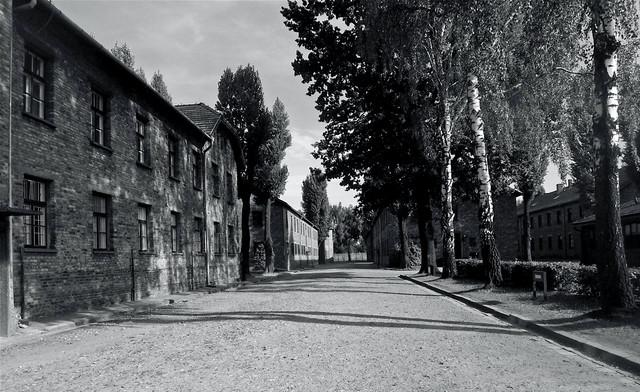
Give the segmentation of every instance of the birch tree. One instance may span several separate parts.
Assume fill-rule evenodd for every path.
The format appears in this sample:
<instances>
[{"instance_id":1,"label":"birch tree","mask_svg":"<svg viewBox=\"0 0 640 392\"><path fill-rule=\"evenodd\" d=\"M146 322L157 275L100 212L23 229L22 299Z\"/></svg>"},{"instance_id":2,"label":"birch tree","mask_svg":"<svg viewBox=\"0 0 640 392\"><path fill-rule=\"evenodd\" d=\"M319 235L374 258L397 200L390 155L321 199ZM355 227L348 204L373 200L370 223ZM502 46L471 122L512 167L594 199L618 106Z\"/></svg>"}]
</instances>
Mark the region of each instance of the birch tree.
<instances>
[{"instance_id":1,"label":"birch tree","mask_svg":"<svg viewBox=\"0 0 640 392\"><path fill-rule=\"evenodd\" d=\"M637 11L634 4L626 3L627 8L623 10L625 3L608 0L593 0L591 4L592 20L594 89L593 142L595 157L595 186L596 246L599 261L598 266L602 283L601 302L604 312L610 312L616 309L629 309L635 307L633 291L630 284L624 249L622 228L620 218L619 181L620 137L618 121L619 100L618 87L618 52L620 45L619 14L623 11L630 12Z\"/></svg>"}]
</instances>

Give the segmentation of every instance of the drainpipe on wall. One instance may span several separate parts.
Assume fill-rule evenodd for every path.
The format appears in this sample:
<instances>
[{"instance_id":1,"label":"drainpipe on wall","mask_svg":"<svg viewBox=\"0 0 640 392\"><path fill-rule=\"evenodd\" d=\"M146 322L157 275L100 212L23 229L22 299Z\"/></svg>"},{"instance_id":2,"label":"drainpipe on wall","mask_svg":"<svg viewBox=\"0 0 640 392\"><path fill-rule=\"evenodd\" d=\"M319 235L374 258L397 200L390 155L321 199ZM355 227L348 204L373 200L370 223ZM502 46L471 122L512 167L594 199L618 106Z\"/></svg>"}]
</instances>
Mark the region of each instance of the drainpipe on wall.
<instances>
[{"instance_id":1,"label":"drainpipe on wall","mask_svg":"<svg viewBox=\"0 0 640 392\"><path fill-rule=\"evenodd\" d=\"M209 235L209 229L207 223L207 169L206 171L207 165L206 154L210 149L212 147L213 139L212 139L202 153L202 160L203 164L202 173L203 189L202 193L203 197L203 225L202 230L206 230L206 235L203 236L205 241L205 280L207 286L211 285L210 274L209 260L210 248L210 241L208 241Z\"/></svg>"}]
</instances>

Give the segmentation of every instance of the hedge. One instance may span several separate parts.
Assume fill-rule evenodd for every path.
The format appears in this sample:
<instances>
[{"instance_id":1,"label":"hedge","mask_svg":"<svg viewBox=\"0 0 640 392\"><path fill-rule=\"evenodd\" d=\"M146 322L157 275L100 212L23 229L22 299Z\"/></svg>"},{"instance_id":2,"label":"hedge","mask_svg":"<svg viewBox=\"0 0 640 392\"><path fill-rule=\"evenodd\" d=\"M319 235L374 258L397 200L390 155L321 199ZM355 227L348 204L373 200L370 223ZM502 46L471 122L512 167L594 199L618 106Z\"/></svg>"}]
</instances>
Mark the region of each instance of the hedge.
<instances>
[{"instance_id":1,"label":"hedge","mask_svg":"<svg viewBox=\"0 0 640 392\"><path fill-rule=\"evenodd\" d=\"M503 261L501 265L502 275L505 286L524 288L532 288L532 271L546 271L548 288L550 290L564 291L573 294L595 296L599 296L599 281L596 267L584 265L574 262L549 262ZM485 280L485 274L481 260L473 259L456 260L458 272L458 278L478 280ZM640 269L629 268L635 297L640 297Z\"/></svg>"}]
</instances>

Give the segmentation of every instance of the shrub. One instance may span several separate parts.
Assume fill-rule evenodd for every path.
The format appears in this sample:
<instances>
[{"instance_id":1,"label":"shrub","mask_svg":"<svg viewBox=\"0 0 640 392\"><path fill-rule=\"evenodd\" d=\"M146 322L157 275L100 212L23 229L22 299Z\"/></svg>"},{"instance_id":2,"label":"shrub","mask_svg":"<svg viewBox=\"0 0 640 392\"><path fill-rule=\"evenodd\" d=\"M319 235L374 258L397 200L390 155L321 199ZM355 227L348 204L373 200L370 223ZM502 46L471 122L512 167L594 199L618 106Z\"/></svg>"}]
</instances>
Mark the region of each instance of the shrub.
<instances>
[{"instance_id":1,"label":"shrub","mask_svg":"<svg viewBox=\"0 0 640 392\"><path fill-rule=\"evenodd\" d=\"M593 266L582 265L576 262L559 262L547 261L543 262L509 261L502 261L501 268L504 284L511 287L532 288L532 277L534 271L546 271L548 290L557 290L579 295L594 296L599 296L599 282L597 268ZM459 278L478 280L485 280L485 274L482 261L473 259L456 260ZM636 297L640 297L640 269L629 269L633 288Z\"/></svg>"}]
</instances>

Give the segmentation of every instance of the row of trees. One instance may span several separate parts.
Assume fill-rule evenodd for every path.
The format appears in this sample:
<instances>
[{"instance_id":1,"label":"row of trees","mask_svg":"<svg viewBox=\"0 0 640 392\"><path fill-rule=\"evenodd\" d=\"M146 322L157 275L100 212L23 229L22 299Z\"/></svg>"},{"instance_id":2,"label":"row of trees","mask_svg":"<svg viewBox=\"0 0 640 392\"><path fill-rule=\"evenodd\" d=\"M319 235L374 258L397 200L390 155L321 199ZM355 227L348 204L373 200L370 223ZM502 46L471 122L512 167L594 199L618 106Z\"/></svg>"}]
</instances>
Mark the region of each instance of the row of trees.
<instances>
[{"instance_id":1,"label":"row of trees","mask_svg":"<svg viewBox=\"0 0 640 392\"><path fill-rule=\"evenodd\" d=\"M637 64L637 11L632 0L513 0L307 0L300 2L292 1L282 10L286 27L298 34L297 43L305 52L298 51L292 68L308 86L308 93L315 96L321 120L328 125L313 154L323 162L328 178L339 178L344 186L357 191L363 214L389 207L398 218L403 260L407 257L405 222L410 210L418 216L424 269L434 262L432 217L439 214L444 260L443 277L455 276L453 221L455 200L470 199L477 200L482 257L489 287L502 284L500 261L493 230L493 197L515 183L524 196L528 227L528 205L539 189L550 160L557 162L564 178L570 171L587 197L593 195L596 213L596 232L603 310L634 307L623 247L619 210L618 160L621 154L618 104L634 92L618 88L618 62L630 70ZM622 122L630 164L639 162L636 146L637 114L623 111Z\"/></svg>"},{"instance_id":2,"label":"row of trees","mask_svg":"<svg viewBox=\"0 0 640 392\"><path fill-rule=\"evenodd\" d=\"M270 111L265 105L262 85L258 72L252 65L238 67L235 72L228 68L223 73L218 85L218 100L215 108L223 113L226 119L239 133L246 168L239 174L239 195L243 203L242 208L241 279L245 281L250 274L250 254L251 232L250 228L251 198L255 197L256 202L264 206L264 221L265 272L274 272L274 255L271 234L271 202L284 192L289 169L282 163L286 150L291 144L291 134L289 128L289 119L283 103L277 97Z\"/></svg>"},{"instance_id":3,"label":"row of trees","mask_svg":"<svg viewBox=\"0 0 640 392\"><path fill-rule=\"evenodd\" d=\"M135 57L132 51L125 42L121 43L115 42L114 46L111 50L112 54L125 65L135 72L138 76L146 82L147 81L145 72L142 67L135 68ZM159 70L156 70L153 75L149 85L169 102L172 102L172 98L168 91L168 89L162 75Z\"/></svg>"}]
</instances>

